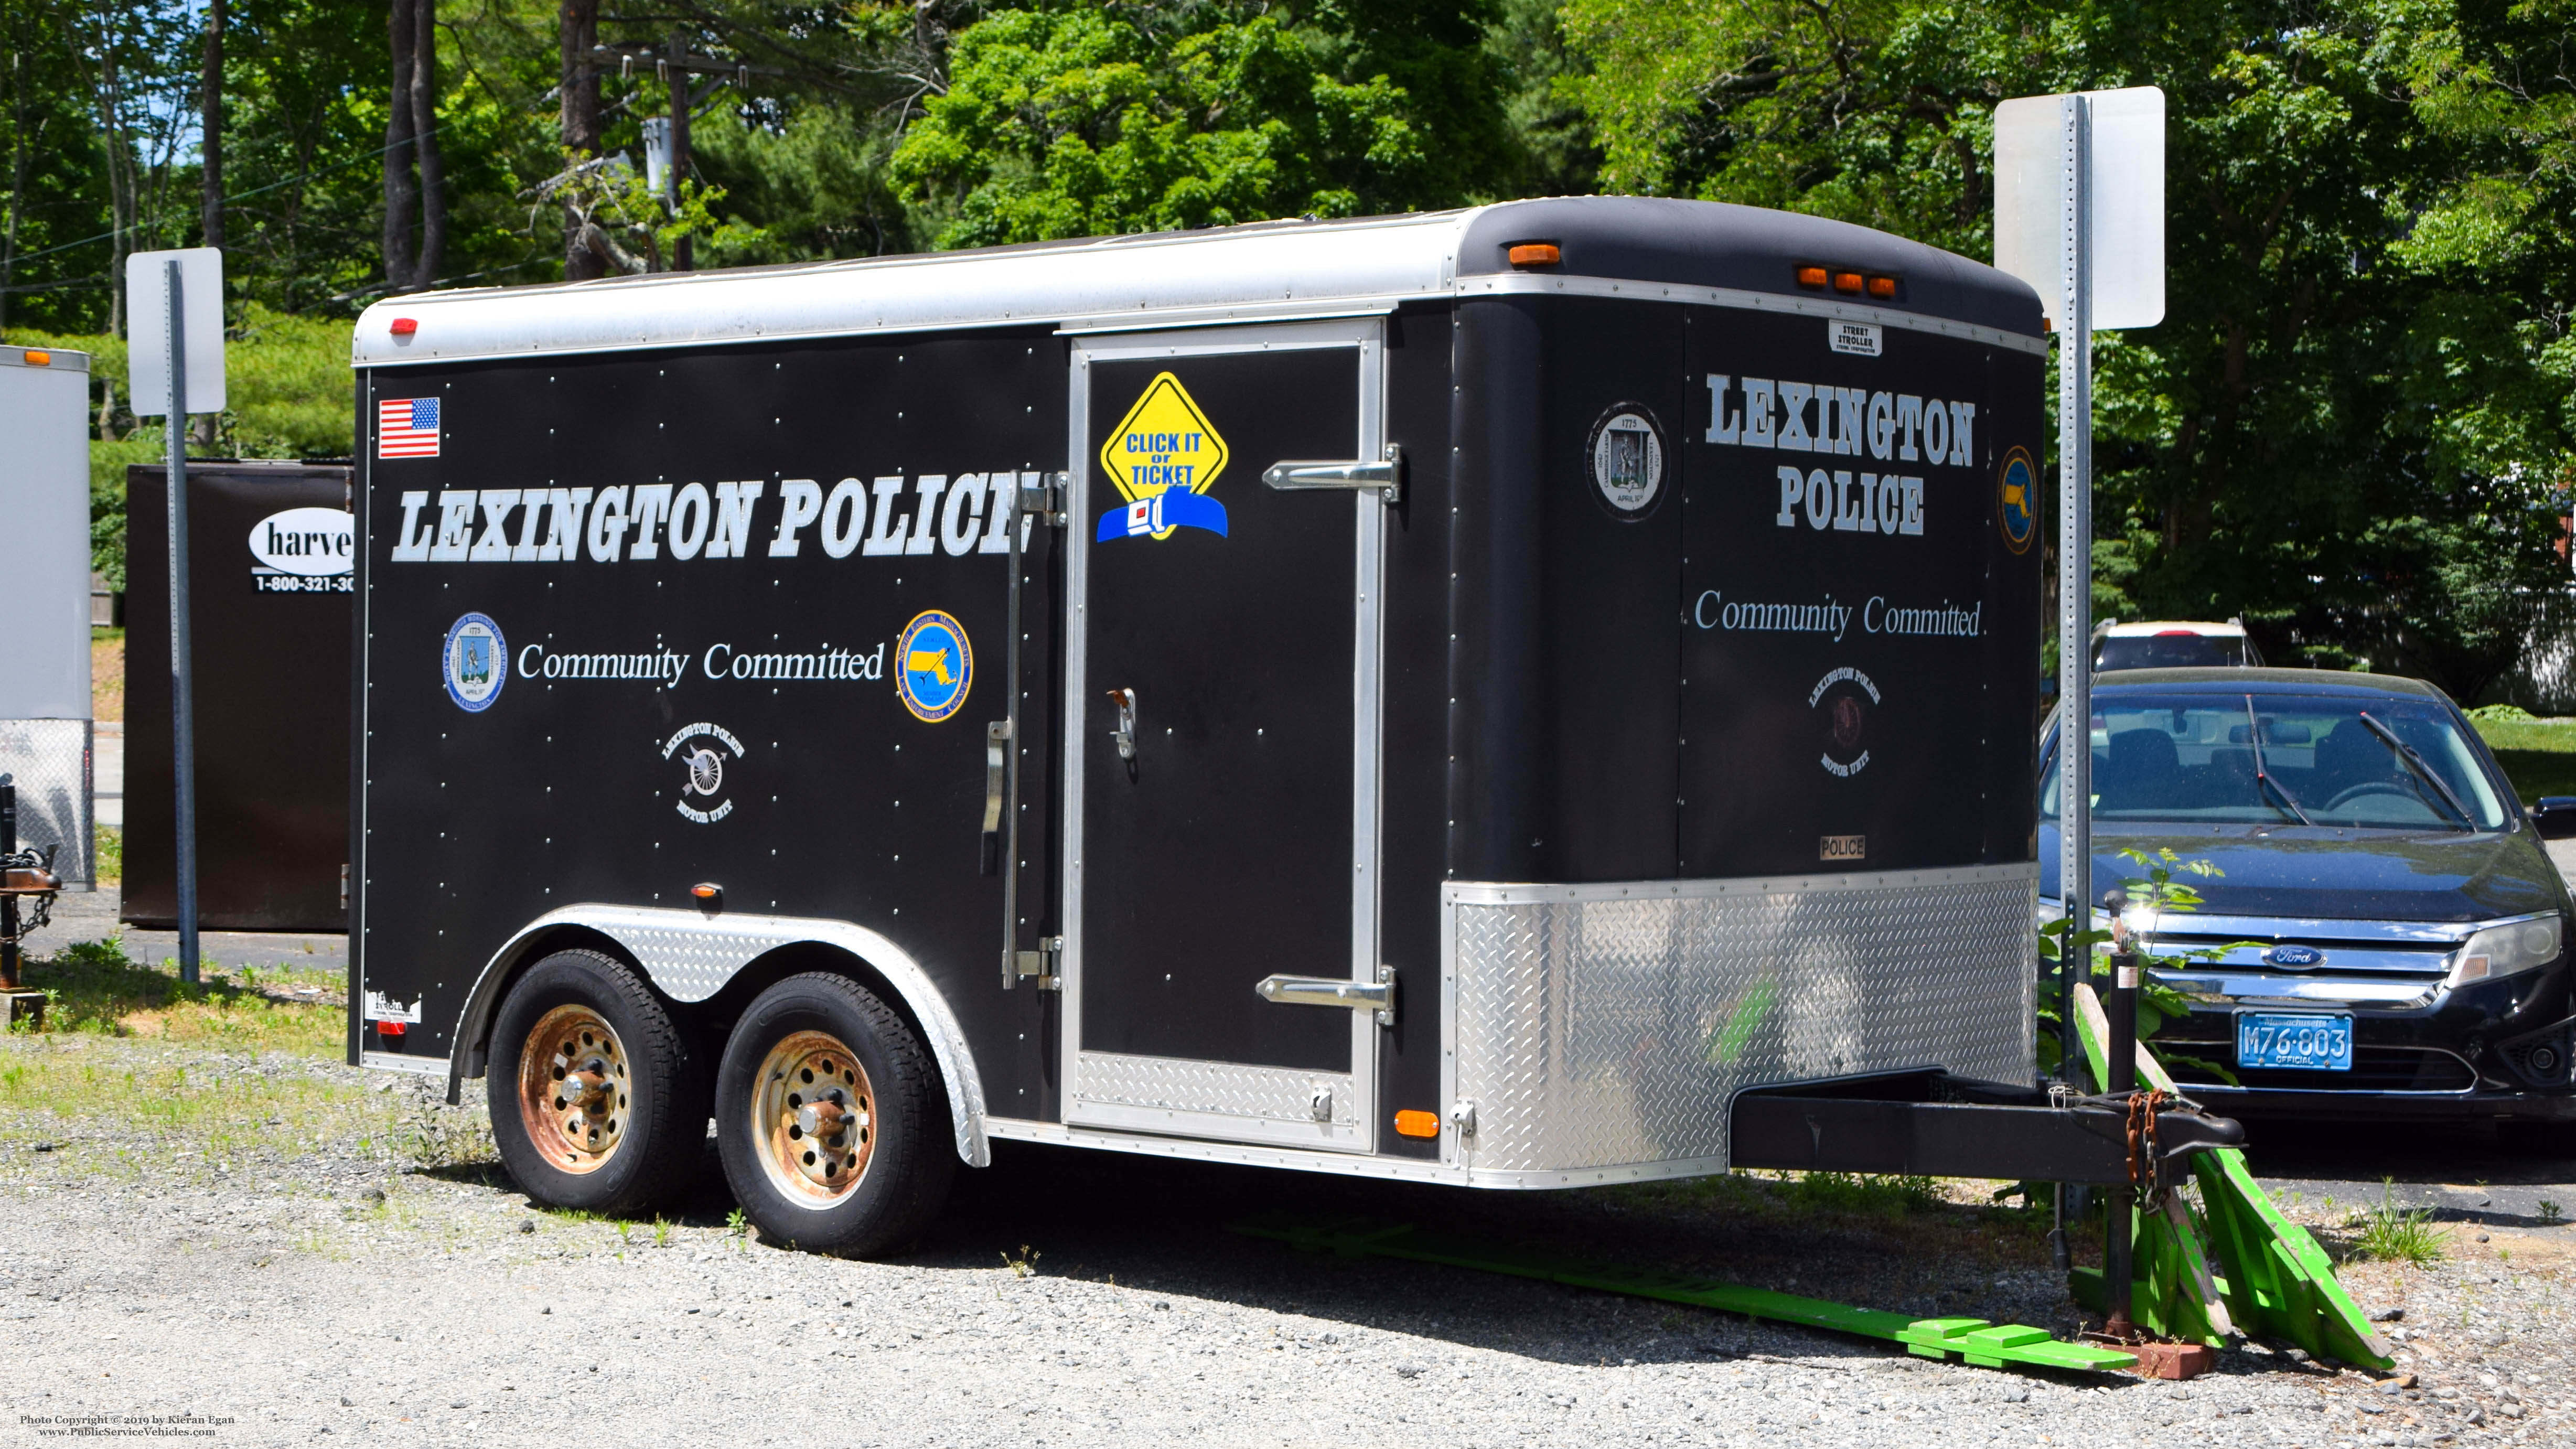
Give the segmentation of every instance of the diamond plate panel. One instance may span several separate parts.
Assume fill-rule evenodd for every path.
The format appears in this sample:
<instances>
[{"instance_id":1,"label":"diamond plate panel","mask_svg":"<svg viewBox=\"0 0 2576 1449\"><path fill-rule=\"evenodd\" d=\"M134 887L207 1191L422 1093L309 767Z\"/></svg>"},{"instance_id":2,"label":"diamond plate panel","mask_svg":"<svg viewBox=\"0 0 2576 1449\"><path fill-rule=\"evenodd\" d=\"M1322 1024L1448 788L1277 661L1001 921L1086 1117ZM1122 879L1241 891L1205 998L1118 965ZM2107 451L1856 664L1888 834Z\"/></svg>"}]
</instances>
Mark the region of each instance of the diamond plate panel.
<instances>
[{"instance_id":1,"label":"diamond plate panel","mask_svg":"<svg viewBox=\"0 0 2576 1449\"><path fill-rule=\"evenodd\" d=\"M639 924L631 920L614 920L603 923L619 943L632 951L654 981L678 1001L699 1001L713 996L745 963L769 950L805 938L795 930L753 931L727 929L718 925L672 927Z\"/></svg>"},{"instance_id":2,"label":"diamond plate panel","mask_svg":"<svg viewBox=\"0 0 2576 1449\"><path fill-rule=\"evenodd\" d=\"M1877 876L1574 887L1451 886L1457 1095L1476 1104L1476 1130L1461 1158L1477 1172L1538 1172L1725 1159L1732 1097L1746 1087L1928 1066L1989 1080L2028 1081L2033 1073L2036 867L2012 866Z\"/></svg>"},{"instance_id":3,"label":"diamond plate panel","mask_svg":"<svg viewBox=\"0 0 2576 1449\"><path fill-rule=\"evenodd\" d=\"M93 860L94 832L90 721L74 719L0 720L0 774L12 774L17 791L19 847L28 848L57 847L53 868L66 885L87 889L94 883Z\"/></svg>"},{"instance_id":4,"label":"diamond plate panel","mask_svg":"<svg viewBox=\"0 0 2576 1449\"><path fill-rule=\"evenodd\" d=\"M1319 1086L1331 1089L1334 1126L1355 1126L1356 1098L1354 1078L1346 1074L1086 1051L1079 1054L1076 1094L1084 1103L1165 1111L1208 1113L1266 1121L1320 1126L1311 1109L1311 1093Z\"/></svg>"}]
</instances>

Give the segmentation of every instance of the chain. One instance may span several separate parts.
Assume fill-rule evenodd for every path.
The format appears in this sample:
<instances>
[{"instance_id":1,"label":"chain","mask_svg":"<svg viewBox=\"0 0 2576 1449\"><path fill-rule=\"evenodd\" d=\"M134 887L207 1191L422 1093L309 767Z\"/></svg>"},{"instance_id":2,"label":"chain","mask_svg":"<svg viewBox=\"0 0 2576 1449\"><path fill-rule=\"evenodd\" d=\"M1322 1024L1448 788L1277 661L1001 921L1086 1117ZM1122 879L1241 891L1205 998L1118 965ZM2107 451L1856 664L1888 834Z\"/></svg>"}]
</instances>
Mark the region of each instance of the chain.
<instances>
[{"instance_id":1,"label":"chain","mask_svg":"<svg viewBox=\"0 0 2576 1449\"><path fill-rule=\"evenodd\" d=\"M2170 1099L2162 1089L2132 1094L2127 1099L2127 1123L2128 1173L2131 1186L2148 1185L2153 1196L2152 1206L2160 1206L2164 1188L2161 1181L2162 1159L2157 1118L2161 1107Z\"/></svg>"}]
</instances>

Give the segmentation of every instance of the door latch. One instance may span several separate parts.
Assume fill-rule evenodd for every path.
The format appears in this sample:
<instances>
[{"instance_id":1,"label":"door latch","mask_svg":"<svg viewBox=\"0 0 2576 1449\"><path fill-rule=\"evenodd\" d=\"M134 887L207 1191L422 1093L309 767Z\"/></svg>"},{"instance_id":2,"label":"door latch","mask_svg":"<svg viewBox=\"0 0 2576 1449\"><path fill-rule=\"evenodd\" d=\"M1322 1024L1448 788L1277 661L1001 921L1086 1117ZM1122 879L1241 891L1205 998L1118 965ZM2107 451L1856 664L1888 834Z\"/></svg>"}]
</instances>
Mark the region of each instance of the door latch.
<instances>
[{"instance_id":1,"label":"door latch","mask_svg":"<svg viewBox=\"0 0 2576 1449\"><path fill-rule=\"evenodd\" d=\"M1274 974L1256 983L1255 992L1274 1004L1325 1006L1372 1012L1378 1025L1390 1028L1395 1022L1394 967L1382 965L1377 968L1374 984L1341 978L1308 977Z\"/></svg>"},{"instance_id":2,"label":"door latch","mask_svg":"<svg viewBox=\"0 0 2576 1449\"><path fill-rule=\"evenodd\" d=\"M1006 718L988 723L986 737L987 788L982 826L981 873L990 877L998 872L1000 835L1003 820L1010 744L1015 735L1014 720Z\"/></svg>"},{"instance_id":3,"label":"door latch","mask_svg":"<svg viewBox=\"0 0 2576 1449\"><path fill-rule=\"evenodd\" d=\"M1133 689L1123 688L1106 691L1117 707L1117 723L1112 735L1119 757L1130 765L1131 775L1137 755L1136 736L1137 696Z\"/></svg>"},{"instance_id":4,"label":"door latch","mask_svg":"<svg viewBox=\"0 0 2576 1449\"><path fill-rule=\"evenodd\" d=\"M1272 464L1262 475L1262 481L1270 489L1284 491L1330 490L1339 491L1377 491L1385 503L1392 505L1399 502L1403 470L1403 458L1400 444L1388 443L1379 461L1355 460L1285 460Z\"/></svg>"}]
</instances>

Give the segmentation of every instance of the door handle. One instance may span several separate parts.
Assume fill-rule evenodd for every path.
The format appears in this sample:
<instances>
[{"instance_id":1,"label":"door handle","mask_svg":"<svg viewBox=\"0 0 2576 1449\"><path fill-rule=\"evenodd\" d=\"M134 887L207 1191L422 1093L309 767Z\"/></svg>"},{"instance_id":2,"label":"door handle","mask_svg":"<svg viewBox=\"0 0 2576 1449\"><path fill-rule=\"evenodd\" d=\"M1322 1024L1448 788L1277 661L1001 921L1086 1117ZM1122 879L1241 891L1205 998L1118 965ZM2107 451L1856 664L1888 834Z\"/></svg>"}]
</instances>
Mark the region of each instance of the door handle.
<instances>
[{"instance_id":1,"label":"door handle","mask_svg":"<svg viewBox=\"0 0 2576 1449\"><path fill-rule=\"evenodd\" d=\"M995 875L998 869L998 848L1005 803L1009 747L1015 735L1014 720L1004 719L988 723L986 735L987 788L982 826L981 869L983 875Z\"/></svg>"},{"instance_id":2,"label":"door handle","mask_svg":"<svg viewBox=\"0 0 2576 1449\"><path fill-rule=\"evenodd\" d=\"M1326 1006L1373 1012L1380 1026L1394 1025L1394 967L1380 965L1374 984L1341 978L1306 977L1277 974L1262 979L1254 988L1264 999L1275 1004Z\"/></svg>"},{"instance_id":3,"label":"door handle","mask_svg":"<svg viewBox=\"0 0 2576 1449\"><path fill-rule=\"evenodd\" d=\"M1136 756L1136 727L1137 701L1135 690L1122 688L1106 691L1117 707L1117 724L1112 735L1119 757L1130 765L1132 771Z\"/></svg>"},{"instance_id":4,"label":"door handle","mask_svg":"<svg viewBox=\"0 0 2576 1449\"><path fill-rule=\"evenodd\" d=\"M1377 491L1390 506L1399 501L1403 469L1401 445L1390 443L1385 446L1381 460L1282 460L1267 468L1261 477L1266 487L1281 491Z\"/></svg>"}]
</instances>

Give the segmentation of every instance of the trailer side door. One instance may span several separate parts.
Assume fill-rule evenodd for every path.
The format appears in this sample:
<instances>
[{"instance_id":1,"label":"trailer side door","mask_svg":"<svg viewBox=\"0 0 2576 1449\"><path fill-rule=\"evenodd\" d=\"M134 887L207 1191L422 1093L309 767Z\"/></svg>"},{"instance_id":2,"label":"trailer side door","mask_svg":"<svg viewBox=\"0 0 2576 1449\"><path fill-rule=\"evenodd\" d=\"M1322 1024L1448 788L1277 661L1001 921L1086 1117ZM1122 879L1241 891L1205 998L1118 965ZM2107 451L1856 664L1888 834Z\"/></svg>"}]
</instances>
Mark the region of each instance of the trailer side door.
<instances>
[{"instance_id":1,"label":"trailer side door","mask_svg":"<svg viewBox=\"0 0 2576 1449\"><path fill-rule=\"evenodd\" d=\"M1374 1143L1374 1012L1268 999L1257 989L1266 977L1377 985L1379 575L1386 504L1376 491L1277 491L1263 485L1263 471L1280 460L1375 460L1381 453L1382 324L1372 319L1078 339L1073 370L1064 765L1064 1117L1072 1125L1355 1151Z\"/></svg>"}]
</instances>

